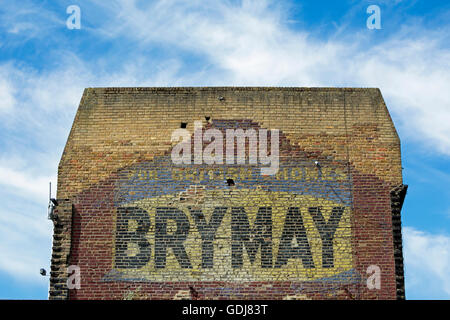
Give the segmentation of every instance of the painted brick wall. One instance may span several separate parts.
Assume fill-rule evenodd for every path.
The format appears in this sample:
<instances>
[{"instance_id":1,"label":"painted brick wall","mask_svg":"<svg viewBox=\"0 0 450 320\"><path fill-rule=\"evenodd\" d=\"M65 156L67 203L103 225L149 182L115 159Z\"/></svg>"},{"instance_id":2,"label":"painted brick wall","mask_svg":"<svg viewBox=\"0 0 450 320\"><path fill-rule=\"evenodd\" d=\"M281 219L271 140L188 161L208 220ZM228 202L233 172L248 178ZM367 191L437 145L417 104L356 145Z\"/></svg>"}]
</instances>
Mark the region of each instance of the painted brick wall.
<instances>
[{"instance_id":1,"label":"painted brick wall","mask_svg":"<svg viewBox=\"0 0 450 320\"><path fill-rule=\"evenodd\" d=\"M402 184L400 142L379 89L331 88L215 88L90 88L85 90L59 166L58 191L50 284L50 299L389 299L404 298L400 214L405 188ZM171 134L185 122L188 131L194 132L194 121L201 121L201 134L213 128L226 135L227 129L261 130L279 129L279 171L274 175L260 175L260 164L194 164L174 165L170 154L177 142L171 140ZM81 271L81 288L69 290L66 285L68 265L78 265ZM380 289L369 289L366 284L369 266L380 268Z\"/></svg>"}]
</instances>

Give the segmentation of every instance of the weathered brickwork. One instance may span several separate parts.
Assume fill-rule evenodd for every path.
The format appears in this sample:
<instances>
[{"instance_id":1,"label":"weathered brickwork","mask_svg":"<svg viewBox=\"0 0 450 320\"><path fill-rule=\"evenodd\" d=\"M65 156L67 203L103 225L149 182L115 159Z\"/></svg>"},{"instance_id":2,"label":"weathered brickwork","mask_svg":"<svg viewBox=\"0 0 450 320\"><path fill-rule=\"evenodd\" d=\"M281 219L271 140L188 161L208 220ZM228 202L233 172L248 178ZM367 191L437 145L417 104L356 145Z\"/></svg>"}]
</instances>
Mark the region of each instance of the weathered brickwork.
<instances>
[{"instance_id":1,"label":"weathered brickwork","mask_svg":"<svg viewBox=\"0 0 450 320\"><path fill-rule=\"evenodd\" d=\"M85 90L59 166L57 217L55 221L50 298L59 299L387 299L404 298L403 270L400 213L407 187L402 184L400 142L379 89L331 88L215 88L89 88ZM250 141L245 141L246 163L209 163L175 164L170 156L179 141L171 141L172 132L183 126L193 134L195 121L201 121L201 135L213 129L225 136L231 128L267 133L269 151L272 145L272 129L278 129L279 155L278 171L273 175L262 175L260 164L250 163ZM78 265L81 270L81 288L68 290L65 284L68 265ZM380 288L367 286L368 270L372 265L380 269ZM238 150L238 140L233 141L234 150ZM226 155L226 142L221 147ZM191 150L197 148L192 139Z\"/></svg>"}]
</instances>

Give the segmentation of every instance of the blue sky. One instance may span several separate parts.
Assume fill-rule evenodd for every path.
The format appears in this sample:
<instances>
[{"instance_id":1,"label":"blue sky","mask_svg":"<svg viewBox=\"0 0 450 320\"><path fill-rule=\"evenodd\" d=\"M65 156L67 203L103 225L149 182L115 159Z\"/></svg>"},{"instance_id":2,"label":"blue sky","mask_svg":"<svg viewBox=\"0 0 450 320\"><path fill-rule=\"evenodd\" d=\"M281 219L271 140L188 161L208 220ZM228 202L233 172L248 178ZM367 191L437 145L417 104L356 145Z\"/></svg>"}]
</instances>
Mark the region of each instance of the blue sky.
<instances>
[{"instance_id":1,"label":"blue sky","mask_svg":"<svg viewBox=\"0 0 450 320\"><path fill-rule=\"evenodd\" d=\"M49 180L56 186L57 166L84 88L102 86L206 86L210 85L279 86L335 86L380 87L401 139L405 183L410 187L402 211L407 299L450 299L450 124L450 2L433 0L315 1L196 1L167 0L163 1L123 0L101 1L14 1L0 0L0 298L47 299L48 278L39 276L40 267L49 268L51 246L52 224L46 218ZM81 10L81 29L68 30L66 7L77 4ZM381 12L381 29L367 29L368 5L379 5Z\"/></svg>"}]
</instances>

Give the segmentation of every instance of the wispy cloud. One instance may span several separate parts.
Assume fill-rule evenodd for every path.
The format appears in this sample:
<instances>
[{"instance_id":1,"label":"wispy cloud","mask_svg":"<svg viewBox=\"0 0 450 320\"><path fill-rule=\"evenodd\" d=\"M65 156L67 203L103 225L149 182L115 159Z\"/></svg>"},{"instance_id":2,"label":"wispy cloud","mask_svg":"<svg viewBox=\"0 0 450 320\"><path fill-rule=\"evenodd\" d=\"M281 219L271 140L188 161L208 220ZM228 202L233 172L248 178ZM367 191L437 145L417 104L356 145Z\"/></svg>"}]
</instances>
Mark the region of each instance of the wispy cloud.
<instances>
[{"instance_id":1,"label":"wispy cloud","mask_svg":"<svg viewBox=\"0 0 450 320\"><path fill-rule=\"evenodd\" d=\"M28 0L22 0L19 6L17 3L10 1L2 1L0 9L0 30L16 37L15 41L23 41L34 38L43 38L47 36L50 31L56 29L65 23L64 15L59 15L51 10L47 9L46 6L36 4L32 1Z\"/></svg>"},{"instance_id":2,"label":"wispy cloud","mask_svg":"<svg viewBox=\"0 0 450 320\"><path fill-rule=\"evenodd\" d=\"M37 177L30 175L24 174L23 171L16 171L10 168L6 167L0 167L0 184L4 188L10 187L16 190L17 193L26 194L37 199L44 200L48 197L48 191L44 188L51 180L55 181L56 176L41 176Z\"/></svg>"},{"instance_id":3,"label":"wispy cloud","mask_svg":"<svg viewBox=\"0 0 450 320\"><path fill-rule=\"evenodd\" d=\"M15 105L15 88L11 85L7 79L7 78L2 77L2 79L0 79L0 112L5 112L9 111L13 109Z\"/></svg>"},{"instance_id":4,"label":"wispy cloud","mask_svg":"<svg viewBox=\"0 0 450 320\"><path fill-rule=\"evenodd\" d=\"M438 235L422 232L414 228L406 227L404 230L404 250L405 268L406 288L408 294L408 289L417 292L422 292L422 295L432 298L445 298L450 299L450 237L445 235Z\"/></svg>"}]
</instances>

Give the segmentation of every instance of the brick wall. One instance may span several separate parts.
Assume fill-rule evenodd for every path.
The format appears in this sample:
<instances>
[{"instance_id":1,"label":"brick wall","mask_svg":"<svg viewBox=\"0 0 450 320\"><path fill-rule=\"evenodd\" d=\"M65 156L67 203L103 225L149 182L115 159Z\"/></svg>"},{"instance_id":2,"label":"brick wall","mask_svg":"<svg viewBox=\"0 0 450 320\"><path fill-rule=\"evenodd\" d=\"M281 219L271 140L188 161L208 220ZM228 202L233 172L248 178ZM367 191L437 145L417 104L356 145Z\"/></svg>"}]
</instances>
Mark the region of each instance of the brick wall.
<instances>
[{"instance_id":1,"label":"brick wall","mask_svg":"<svg viewBox=\"0 0 450 320\"><path fill-rule=\"evenodd\" d=\"M383 299L404 298L400 214L403 191L399 140L379 89L331 88L216 88L90 88L85 90L59 166L57 219L55 224L50 292L50 299ZM177 142L171 140L172 133L184 123L189 132L194 132L194 121L201 121L200 134L213 129L225 136L228 128L268 132L269 142L272 128L279 131L279 169L275 175L261 175L261 164L174 164L170 155ZM65 271L68 265L78 265L81 271L81 288L68 290L64 285L68 275ZM374 266L380 269L380 289L371 289L366 286L367 270Z\"/></svg>"}]
</instances>

